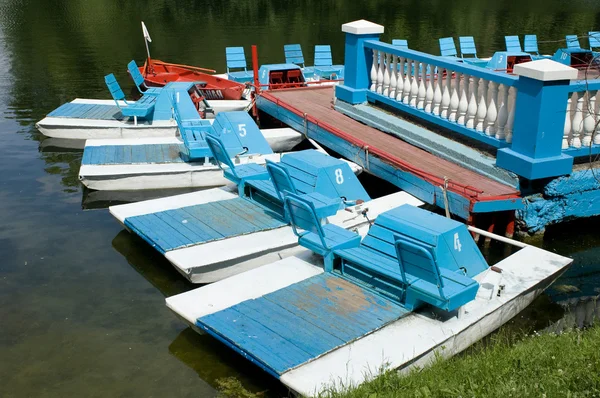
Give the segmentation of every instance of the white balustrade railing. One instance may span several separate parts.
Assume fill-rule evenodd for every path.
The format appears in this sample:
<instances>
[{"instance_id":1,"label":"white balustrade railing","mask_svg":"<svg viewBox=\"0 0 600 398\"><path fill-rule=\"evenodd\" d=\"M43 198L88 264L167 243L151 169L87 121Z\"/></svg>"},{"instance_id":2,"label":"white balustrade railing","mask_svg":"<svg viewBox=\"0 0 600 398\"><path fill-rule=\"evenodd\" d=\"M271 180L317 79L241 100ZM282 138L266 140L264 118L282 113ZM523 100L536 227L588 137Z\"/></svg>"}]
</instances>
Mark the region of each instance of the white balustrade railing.
<instances>
[{"instance_id":1,"label":"white balustrade railing","mask_svg":"<svg viewBox=\"0 0 600 398\"><path fill-rule=\"evenodd\" d=\"M491 80L470 75L461 71L459 66L456 71L449 67L438 66L433 62L425 62L371 48L373 60L370 72L370 90L383 95L394 101L413 107L425 113L432 114L446 120L501 141L511 143L517 92L517 88ZM580 122L583 141L588 142L595 123L585 118L582 113ZM571 142L575 128L564 138Z\"/></svg>"},{"instance_id":2,"label":"white balustrade railing","mask_svg":"<svg viewBox=\"0 0 600 398\"><path fill-rule=\"evenodd\" d=\"M585 90L587 91L573 92L568 99L566 105L564 131L562 143L562 149L576 149L600 144L599 110L596 99L598 90Z\"/></svg>"}]
</instances>

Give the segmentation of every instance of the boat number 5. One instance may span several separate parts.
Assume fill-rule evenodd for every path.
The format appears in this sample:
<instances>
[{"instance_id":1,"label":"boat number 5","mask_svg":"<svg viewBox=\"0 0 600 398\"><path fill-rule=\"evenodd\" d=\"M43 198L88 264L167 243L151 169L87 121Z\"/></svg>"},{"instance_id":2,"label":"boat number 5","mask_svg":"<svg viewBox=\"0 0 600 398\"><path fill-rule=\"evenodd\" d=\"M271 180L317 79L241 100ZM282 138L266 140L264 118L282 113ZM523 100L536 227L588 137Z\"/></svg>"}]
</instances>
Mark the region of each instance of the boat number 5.
<instances>
[{"instance_id":1,"label":"boat number 5","mask_svg":"<svg viewBox=\"0 0 600 398\"><path fill-rule=\"evenodd\" d=\"M343 184L344 180L342 172L342 169L339 168L335 170L335 175L337 184L339 185Z\"/></svg>"},{"instance_id":2,"label":"boat number 5","mask_svg":"<svg viewBox=\"0 0 600 398\"><path fill-rule=\"evenodd\" d=\"M454 249L459 252L461 251L461 244L459 239L459 235L460 234L456 233L454 235Z\"/></svg>"},{"instance_id":3,"label":"boat number 5","mask_svg":"<svg viewBox=\"0 0 600 398\"><path fill-rule=\"evenodd\" d=\"M238 126L239 136L241 137L245 137L247 132L245 126L246 128L246 124L239 124Z\"/></svg>"}]
</instances>

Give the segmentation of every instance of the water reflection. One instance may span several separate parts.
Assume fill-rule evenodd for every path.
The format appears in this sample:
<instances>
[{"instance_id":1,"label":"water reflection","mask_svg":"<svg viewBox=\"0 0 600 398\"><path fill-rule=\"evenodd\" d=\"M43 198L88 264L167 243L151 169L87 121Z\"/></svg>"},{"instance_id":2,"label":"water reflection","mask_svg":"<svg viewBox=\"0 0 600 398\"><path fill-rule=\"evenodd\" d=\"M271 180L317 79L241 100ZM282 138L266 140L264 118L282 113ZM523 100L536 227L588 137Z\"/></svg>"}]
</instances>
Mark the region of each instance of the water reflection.
<instances>
[{"instance_id":1,"label":"water reflection","mask_svg":"<svg viewBox=\"0 0 600 398\"><path fill-rule=\"evenodd\" d=\"M113 72L127 91L132 88L125 66L130 59L142 60L145 54L139 21L145 20L153 39L151 51L158 59L225 70L224 47L257 44L261 63L283 61L283 44L300 42L310 65L315 44L332 44L334 63L343 63L342 23L362 18L384 24L386 31L381 39L406 38L411 48L437 53L439 36L474 35L481 57L502 48L504 34L537 33L542 52L553 52L558 43L543 43L600 27L600 3L586 0L527 0L503 2L488 0L427 1L413 0L324 1L310 0L226 0L208 3L191 0L126 1L92 0L81 2L54 0L6 0L0 3L0 142L0 255L4 260L0 265L0 376L0 396L77 396L98 394L108 396L212 396L217 378L234 374L255 391L268 390L278 395L275 382L211 339L187 328L164 307L164 297L192 288L163 257L138 238L123 231L107 211L81 212L81 207L94 208L141 199L100 193L83 192L78 180L82 143L61 143L43 138L33 124L59 105L77 98L108 98L103 75ZM539 330L562 317L562 308L551 301L566 302L580 294L586 314L591 313L591 301L600 282L596 280L600 239L592 227L588 232L575 228L537 243L545 248L576 258L573 270L558 285L573 286L540 298L517 319ZM591 319L585 315L574 322L584 324Z\"/></svg>"}]
</instances>

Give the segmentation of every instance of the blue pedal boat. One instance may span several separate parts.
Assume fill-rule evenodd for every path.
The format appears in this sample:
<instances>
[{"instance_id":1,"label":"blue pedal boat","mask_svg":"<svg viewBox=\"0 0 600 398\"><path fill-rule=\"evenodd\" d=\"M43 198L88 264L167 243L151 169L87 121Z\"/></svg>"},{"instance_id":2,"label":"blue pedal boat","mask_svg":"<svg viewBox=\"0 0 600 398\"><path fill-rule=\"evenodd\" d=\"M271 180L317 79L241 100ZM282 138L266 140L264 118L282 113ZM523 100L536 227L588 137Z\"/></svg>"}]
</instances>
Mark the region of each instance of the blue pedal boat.
<instances>
[{"instance_id":1,"label":"blue pedal boat","mask_svg":"<svg viewBox=\"0 0 600 398\"><path fill-rule=\"evenodd\" d=\"M207 333L280 381L292 391L303 396L316 396L326 390L355 386L387 370L426 365L439 355L450 356L458 353L511 319L566 270L573 260L519 242L511 241L521 249L489 268L465 225L413 206L404 205L379 214L364 238L334 225L320 223L311 203L296 194L285 197L286 207L291 215L303 252L198 289L167 298L165 305L196 330Z\"/></svg>"},{"instance_id":2,"label":"blue pedal boat","mask_svg":"<svg viewBox=\"0 0 600 398\"><path fill-rule=\"evenodd\" d=\"M284 207L283 200L287 194L301 195L315 207L318 218L347 229L355 229L359 232L368 226L368 220L400 203L423 204L411 196L402 192L371 200L354 174L360 170L357 166L346 161L333 158L316 150L307 150L283 155L279 164L268 161L265 168L256 164L236 165L226 154L225 148L217 137L207 136L207 140L227 179L232 182L230 186L135 203L110 207L110 213L129 230L141 237L162 254L192 283L210 283L293 254L299 249L297 240L290 225L290 216Z\"/></svg>"},{"instance_id":3,"label":"blue pedal boat","mask_svg":"<svg viewBox=\"0 0 600 398\"><path fill-rule=\"evenodd\" d=\"M76 99L59 107L51 112L43 119L36 123L38 130L48 137L67 139L94 139L164 137L175 137L177 133L177 125L173 117L171 99L173 95L189 98L194 104L199 116L211 118L221 112L245 110L251 102L245 100L231 101L227 100L215 101L205 101L195 82L177 82L169 83L163 88L152 88L144 91L140 89L140 84L133 72L132 75L136 86L143 96L136 101L127 100L114 75L106 75L105 81L112 96L112 100L88 99ZM136 70L130 62L129 68Z\"/></svg>"},{"instance_id":4,"label":"blue pedal boat","mask_svg":"<svg viewBox=\"0 0 600 398\"><path fill-rule=\"evenodd\" d=\"M280 152L291 149L303 140L303 135L289 128L260 131L250 116L244 111L219 113L214 120L201 119L192 100L188 97L174 94L170 109L177 124L180 137L167 137L143 138L87 140L79 173L80 180L87 187L94 190L127 191L133 190L222 186L227 183L214 159L205 139L206 134L221 136L230 156L235 158L240 164L253 163L263 163L268 159L279 162L280 154L274 153L273 149Z\"/></svg>"}]
</instances>

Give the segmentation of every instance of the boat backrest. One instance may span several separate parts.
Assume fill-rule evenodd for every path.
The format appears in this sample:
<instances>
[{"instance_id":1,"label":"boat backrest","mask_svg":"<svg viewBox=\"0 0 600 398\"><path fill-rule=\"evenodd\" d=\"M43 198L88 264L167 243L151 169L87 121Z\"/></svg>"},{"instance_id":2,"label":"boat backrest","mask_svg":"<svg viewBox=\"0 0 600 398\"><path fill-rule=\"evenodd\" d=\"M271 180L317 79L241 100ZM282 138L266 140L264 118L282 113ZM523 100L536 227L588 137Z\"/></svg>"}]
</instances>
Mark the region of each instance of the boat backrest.
<instances>
[{"instance_id":1,"label":"boat backrest","mask_svg":"<svg viewBox=\"0 0 600 398\"><path fill-rule=\"evenodd\" d=\"M440 52L442 56L457 56L457 52L454 40L452 37L447 37L445 38L440 38L439 40Z\"/></svg>"},{"instance_id":2,"label":"boat backrest","mask_svg":"<svg viewBox=\"0 0 600 398\"><path fill-rule=\"evenodd\" d=\"M280 165L269 160L266 160L266 167L278 197L282 202L285 195L290 194L288 193L296 194L297 192L291 177L287 169Z\"/></svg>"},{"instance_id":3,"label":"boat backrest","mask_svg":"<svg viewBox=\"0 0 600 398\"><path fill-rule=\"evenodd\" d=\"M133 60L127 64L128 71L134 82L136 86L136 87L140 93L143 93L140 87L144 87L145 86L144 82L144 78L140 72L138 67L135 61Z\"/></svg>"},{"instance_id":4,"label":"boat backrest","mask_svg":"<svg viewBox=\"0 0 600 398\"><path fill-rule=\"evenodd\" d=\"M330 45L315 45L314 62L314 66L333 66L331 49Z\"/></svg>"},{"instance_id":5,"label":"boat backrest","mask_svg":"<svg viewBox=\"0 0 600 398\"><path fill-rule=\"evenodd\" d=\"M464 37L459 37L459 44L462 58L466 55L473 55L476 59L477 57L477 53L475 44L474 39L472 36L468 36Z\"/></svg>"},{"instance_id":6,"label":"boat backrest","mask_svg":"<svg viewBox=\"0 0 600 398\"><path fill-rule=\"evenodd\" d=\"M302 199L299 195L291 194L286 194L284 201L284 205L288 214L293 231L296 236L303 236L298 232L298 228L318 235L321 241L323 249L329 249L325 239L325 234L321 225L321 223L317 216L316 211L312 202Z\"/></svg>"},{"instance_id":7,"label":"boat backrest","mask_svg":"<svg viewBox=\"0 0 600 398\"><path fill-rule=\"evenodd\" d=\"M393 39L392 41L392 45L396 46L402 49L408 49L408 44L406 39Z\"/></svg>"},{"instance_id":8,"label":"boat backrest","mask_svg":"<svg viewBox=\"0 0 600 398\"><path fill-rule=\"evenodd\" d=\"M242 69L245 71L247 70L247 66L244 49L243 47L226 47L226 58L227 70L229 73L230 69Z\"/></svg>"},{"instance_id":9,"label":"boat backrest","mask_svg":"<svg viewBox=\"0 0 600 398\"><path fill-rule=\"evenodd\" d=\"M507 52L523 52L520 41L519 36L514 35L512 36L505 36L505 40L506 48Z\"/></svg>"},{"instance_id":10,"label":"boat backrest","mask_svg":"<svg viewBox=\"0 0 600 398\"><path fill-rule=\"evenodd\" d=\"M118 101L123 100L125 100L125 96L123 91L122 90L115 77L113 73L110 74L105 76L105 82L116 104L120 107L118 103Z\"/></svg>"},{"instance_id":11,"label":"boat backrest","mask_svg":"<svg viewBox=\"0 0 600 398\"><path fill-rule=\"evenodd\" d=\"M228 153L220 139L210 134L206 134L205 138L206 142L212 153L220 169L224 171L228 171L235 177L240 179L235 170L235 166L232 161L228 154ZM228 166L228 170L227 169L223 166Z\"/></svg>"},{"instance_id":12,"label":"boat backrest","mask_svg":"<svg viewBox=\"0 0 600 398\"><path fill-rule=\"evenodd\" d=\"M284 44L284 50L286 63L296 64L304 68L305 67L305 63L302 50L300 44Z\"/></svg>"},{"instance_id":13,"label":"boat backrest","mask_svg":"<svg viewBox=\"0 0 600 398\"><path fill-rule=\"evenodd\" d=\"M581 48L578 37L577 35L567 35L565 36L566 40L567 48L573 48L577 49Z\"/></svg>"},{"instance_id":14,"label":"boat backrest","mask_svg":"<svg viewBox=\"0 0 600 398\"><path fill-rule=\"evenodd\" d=\"M441 298L444 299L444 283L441 277L440 270L431 250L423 245L420 245L406 237L397 236L395 242L395 247L401 272L404 277L406 273L417 276L422 279L437 286Z\"/></svg>"},{"instance_id":15,"label":"boat backrest","mask_svg":"<svg viewBox=\"0 0 600 398\"><path fill-rule=\"evenodd\" d=\"M592 50L600 48L600 32L596 31L593 31L589 32L589 39L590 50Z\"/></svg>"},{"instance_id":16,"label":"boat backrest","mask_svg":"<svg viewBox=\"0 0 600 398\"><path fill-rule=\"evenodd\" d=\"M525 35L524 40L524 48L525 52L538 54L539 52L537 40L537 36L534 34L530 35Z\"/></svg>"}]
</instances>

